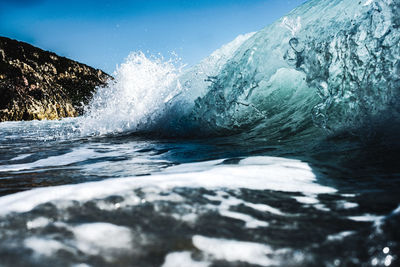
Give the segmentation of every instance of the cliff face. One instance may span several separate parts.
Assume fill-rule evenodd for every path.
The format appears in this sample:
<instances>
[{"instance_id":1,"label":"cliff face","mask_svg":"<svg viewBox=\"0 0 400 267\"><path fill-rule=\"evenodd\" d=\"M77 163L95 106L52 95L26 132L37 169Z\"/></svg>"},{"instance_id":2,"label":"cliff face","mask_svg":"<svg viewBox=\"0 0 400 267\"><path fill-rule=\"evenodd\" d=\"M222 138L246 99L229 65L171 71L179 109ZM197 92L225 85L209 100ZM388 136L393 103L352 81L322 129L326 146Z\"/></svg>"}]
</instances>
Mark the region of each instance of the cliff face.
<instances>
[{"instance_id":1,"label":"cliff face","mask_svg":"<svg viewBox=\"0 0 400 267\"><path fill-rule=\"evenodd\" d=\"M111 77L102 71L77 62L40 49L25 43L0 36L0 121L18 120L49 119L58 119L64 117L73 117L79 115L81 111L81 103L87 103L96 87L104 85Z\"/></svg>"}]
</instances>

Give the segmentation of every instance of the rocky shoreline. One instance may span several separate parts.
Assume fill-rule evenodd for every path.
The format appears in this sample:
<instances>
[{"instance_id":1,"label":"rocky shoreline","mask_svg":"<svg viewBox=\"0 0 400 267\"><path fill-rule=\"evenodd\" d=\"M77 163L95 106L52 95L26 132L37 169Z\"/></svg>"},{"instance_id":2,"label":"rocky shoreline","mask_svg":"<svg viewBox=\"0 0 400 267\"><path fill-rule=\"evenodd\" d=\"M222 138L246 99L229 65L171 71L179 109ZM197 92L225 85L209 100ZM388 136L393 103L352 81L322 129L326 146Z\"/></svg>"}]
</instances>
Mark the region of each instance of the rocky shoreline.
<instances>
[{"instance_id":1,"label":"rocky shoreline","mask_svg":"<svg viewBox=\"0 0 400 267\"><path fill-rule=\"evenodd\" d=\"M59 56L54 53L42 50L29 44L0 36L0 121L40 120L45 119L59 119L65 117L74 117L82 113L82 103L87 103L92 95L97 86L104 86L112 77L99 69L95 69L84 64Z\"/></svg>"}]
</instances>

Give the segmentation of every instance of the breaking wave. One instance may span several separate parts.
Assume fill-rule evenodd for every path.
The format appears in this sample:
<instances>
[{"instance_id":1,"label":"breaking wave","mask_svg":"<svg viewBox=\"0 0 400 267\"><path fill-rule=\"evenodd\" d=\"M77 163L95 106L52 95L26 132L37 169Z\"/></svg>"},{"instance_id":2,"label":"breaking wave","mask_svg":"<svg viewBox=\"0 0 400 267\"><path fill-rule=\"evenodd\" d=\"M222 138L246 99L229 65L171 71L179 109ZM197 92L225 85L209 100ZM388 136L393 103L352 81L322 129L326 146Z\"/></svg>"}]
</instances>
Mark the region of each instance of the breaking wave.
<instances>
[{"instance_id":1,"label":"breaking wave","mask_svg":"<svg viewBox=\"0 0 400 267\"><path fill-rule=\"evenodd\" d=\"M115 78L107 87L99 89L88 106L84 116L79 119L79 130L85 134L104 134L124 132L150 132L167 136L214 136L241 133L265 137L271 140L280 140L302 135L314 136L322 132L329 133L365 131L369 134L382 128L382 122L396 126L399 117L400 59L400 2L391 0L369 1L324 1L310 0L282 19L258 32L238 36L235 40L221 48L192 68L187 69L177 60L165 60L159 57L147 57L142 53L132 53L116 71Z\"/></svg>"}]
</instances>

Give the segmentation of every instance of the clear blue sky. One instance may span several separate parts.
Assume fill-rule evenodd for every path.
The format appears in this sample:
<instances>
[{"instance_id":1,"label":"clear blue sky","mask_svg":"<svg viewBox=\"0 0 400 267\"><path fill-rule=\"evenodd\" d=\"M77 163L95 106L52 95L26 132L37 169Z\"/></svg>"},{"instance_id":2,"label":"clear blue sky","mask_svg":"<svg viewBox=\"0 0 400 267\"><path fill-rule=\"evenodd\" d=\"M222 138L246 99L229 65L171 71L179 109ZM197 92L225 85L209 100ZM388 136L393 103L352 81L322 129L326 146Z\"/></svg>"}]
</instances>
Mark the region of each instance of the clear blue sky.
<instances>
[{"instance_id":1,"label":"clear blue sky","mask_svg":"<svg viewBox=\"0 0 400 267\"><path fill-rule=\"evenodd\" d=\"M0 35L27 42L39 47L104 70L111 73L115 70L116 65L122 63L131 51L141 51L156 54L160 53L166 57L172 52L176 52L183 62L191 65L196 63L224 44L234 39L237 35L258 30L271 23L305 1L306 0L130 0L71 0L67 1L59 0L0 0Z\"/></svg>"}]
</instances>

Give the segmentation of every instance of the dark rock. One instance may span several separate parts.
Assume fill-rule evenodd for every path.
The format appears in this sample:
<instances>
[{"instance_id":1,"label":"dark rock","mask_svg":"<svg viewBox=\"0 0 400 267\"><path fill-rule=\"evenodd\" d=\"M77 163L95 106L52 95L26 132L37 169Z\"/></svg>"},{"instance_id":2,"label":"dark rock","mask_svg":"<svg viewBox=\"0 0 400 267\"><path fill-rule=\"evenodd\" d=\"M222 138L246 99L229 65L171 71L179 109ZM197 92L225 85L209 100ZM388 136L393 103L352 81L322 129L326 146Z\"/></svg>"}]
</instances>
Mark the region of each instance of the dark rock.
<instances>
[{"instance_id":1,"label":"dark rock","mask_svg":"<svg viewBox=\"0 0 400 267\"><path fill-rule=\"evenodd\" d=\"M96 87L105 85L112 77L102 71L63 57L61 57L51 52L45 51L25 43L0 36L0 121L18 120L51 119L58 119L64 117L71 117L79 115L82 111L82 103L87 103L92 95Z\"/></svg>"}]
</instances>

